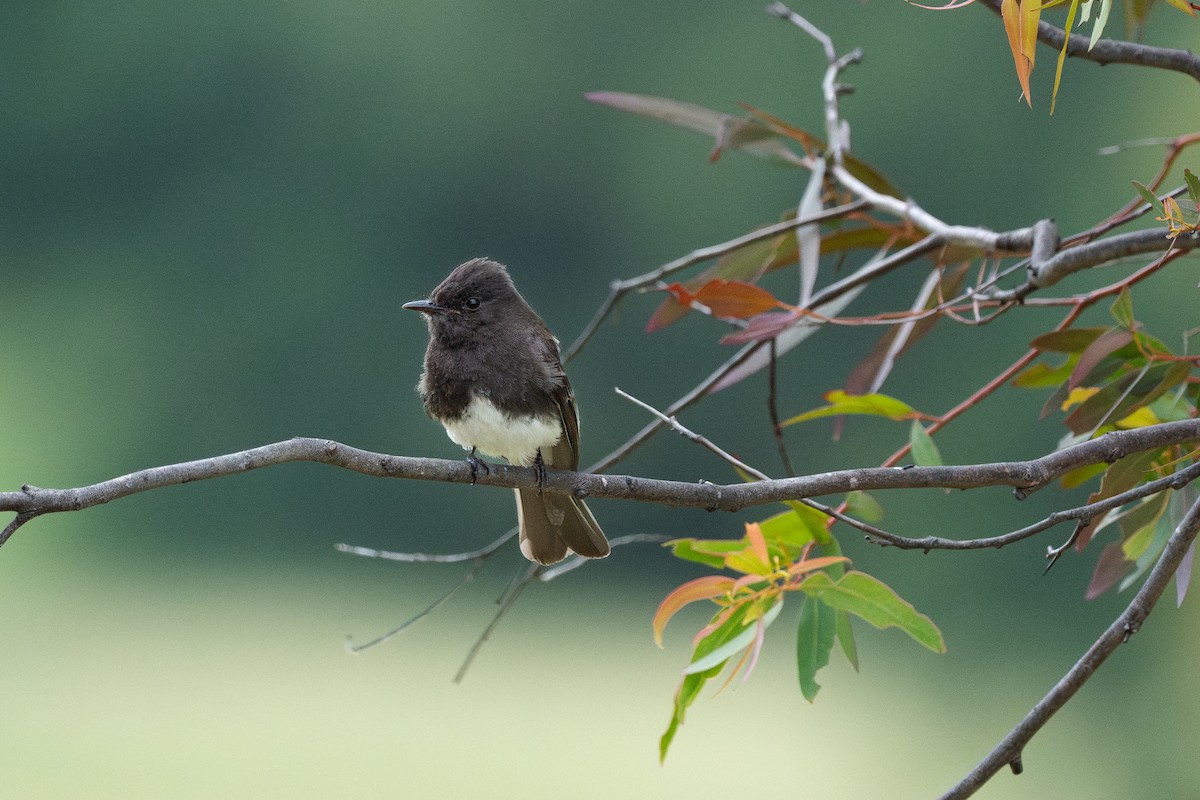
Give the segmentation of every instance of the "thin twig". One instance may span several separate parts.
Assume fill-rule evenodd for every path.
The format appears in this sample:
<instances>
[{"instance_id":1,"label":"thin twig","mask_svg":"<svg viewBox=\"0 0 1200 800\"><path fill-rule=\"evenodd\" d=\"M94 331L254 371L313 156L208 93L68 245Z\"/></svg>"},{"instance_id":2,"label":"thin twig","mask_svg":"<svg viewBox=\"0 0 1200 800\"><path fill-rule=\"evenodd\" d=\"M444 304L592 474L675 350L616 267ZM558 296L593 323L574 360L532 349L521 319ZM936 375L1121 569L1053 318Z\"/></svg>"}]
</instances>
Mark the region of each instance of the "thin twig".
<instances>
[{"instance_id":1,"label":"thin twig","mask_svg":"<svg viewBox=\"0 0 1200 800\"><path fill-rule=\"evenodd\" d=\"M721 448L707 438L682 425L674 416L669 416L650 405L629 394L618 387L614 387L614 391L620 396L647 411L692 442L705 448L730 464L736 469L752 476L759 480L771 480L767 474L747 464Z\"/></svg>"},{"instance_id":2,"label":"thin twig","mask_svg":"<svg viewBox=\"0 0 1200 800\"><path fill-rule=\"evenodd\" d=\"M549 582L584 565L596 563L595 559L589 559L576 555L566 560L540 570L535 576L537 580L544 583ZM615 549L622 546L638 543L662 543L668 541L671 537L660 534L636 533L615 537L609 540L610 548Z\"/></svg>"},{"instance_id":3,"label":"thin twig","mask_svg":"<svg viewBox=\"0 0 1200 800\"><path fill-rule=\"evenodd\" d=\"M803 226L842 218L865 208L867 204L860 200L840 206L824 210L820 213L784 221L763 227L720 244L699 248L656 269L642 275L612 282L609 295L571 345L564 352L563 358L564 364L577 356L616 306L628 293L656 286L665 278L688 267L725 255L759 241L783 234Z\"/></svg>"},{"instance_id":4,"label":"thin twig","mask_svg":"<svg viewBox=\"0 0 1200 800\"><path fill-rule=\"evenodd\" d=\"M777 368L776 339L771 339L769 344L770 350L770 359L768 367L768 385L767 408L776 444L785 473L790 477L796 475L783 434L777 402Z\"/></svg>"},{"instance_id":5,"label":"thin twig","mask_svg":"<svg viewBox=\"0 0 1200 800\"><path fill-rule=\"evenodd\" d=\"M346 650L355 655L389 640L429 615L447 601L462 587L473 579L487 561L481 557L450 589L419 613L408 619L392 630L372 640L361 645L354 645L352 639L348 637L346 643Z\"/></svg>"},{"instance_id":6,"label":"thin twig","mask_svg":"<svg viewBox=\"0 0 1200 800\"><path fill-rule=\"evenodd\" d=\"M872 534L878 543L903 549L930 551L934 549L954 550L997 549L1030 537L1070 520L1085 522L1122 505L1168 490L1180 490L1200 477L1200 462L1165 477L1147 482L1119 494L1074 508L1055 511L1038 522L1002 535L969 539L952 539L934 536L915 538L903 537L888 533L882 534ZM1053 559L1064 550L1065 546L1047 548L1047 559Z\"/></svg>"},{"instance_id":7,"label":"thin twig","mask_svg":"<svg viewBox=\"0 0 1200 800\"><path fill-rule=\"evenodd\" d=\"M499 602L499 608L487 626L473 644L453 679L454 684L461 683L467 672L483 646L488 640L502 619L511 609L522 592L529 584L532 577L541 567L534 562L525 567Z\"/></svg>"},{"instance_id":8,"label":"thin twig","mask_svg":"<svg viewBox=\"0 0 1200 800\"><path fill-rule=\"evenodd\" d=\"M496 551L518 533L518 528L514 527L497 539L481 548L470 551L448 554L440 554L388 551L341 543L334 545L337 551L360 556L412 563L454 563L486 558Z\"/></svg>"}]
</instances>

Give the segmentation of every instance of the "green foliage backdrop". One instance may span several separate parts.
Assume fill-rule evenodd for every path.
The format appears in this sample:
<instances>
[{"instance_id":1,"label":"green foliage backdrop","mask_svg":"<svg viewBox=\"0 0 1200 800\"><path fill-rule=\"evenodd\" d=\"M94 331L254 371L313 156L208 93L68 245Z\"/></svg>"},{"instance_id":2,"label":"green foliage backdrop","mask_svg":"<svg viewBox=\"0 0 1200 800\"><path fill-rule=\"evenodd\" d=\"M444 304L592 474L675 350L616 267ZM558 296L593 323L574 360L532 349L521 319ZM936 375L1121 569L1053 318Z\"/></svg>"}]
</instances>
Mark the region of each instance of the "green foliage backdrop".
<instances>
[{"instance_id":1,"label":"green foliage backdrop","mask_svg":"<svg viewBox=\"0 0 1200 800\"><path fill-rule=\"evenodd\" d=\"M0 32L0 276L0 487L79 485L142 468L309 434L406 455L458 456L414 396L425 330L398 311L464 258L487 254L508 263L524 293L565 341L574 336L604 297L608 283L772 220L799 199L804 176L731 153L708 165L709 142L585 102L584 92L608 89L668 96L734 112L738 99L819 129L820 52L753 3L650 4L293 2L60 3L5 9ZM791 654L767 647L754 682L696 708L661 770L655 749L687 649L684 624L656 651L649 619L663 592L695 574L654 547L630 548L523 598L459 688L448 682L518 559L516 555L406 637L356 658L342 653L342 636L377 634L423 607L456 576L448 571L375 563L334 553L334 542L445 552L485 543L509 525L509 492L371 480L307 464L158 492L29 525L0 554L0 632L7 689L0 694L1 770L14 796L35 797L615 796L710 796L778 777L825 796L928 796L949 786L1050 685L1123 603L1120 596L1081 601L1093 562L1067 558L1043 579L1039 543L965 557L858 548L847 556L937 618L950 650L936 659L889 631L861 637L862 675L834 666L815 706L800 698ZM1002 229L1051 215L1068 231L1109 212L1154 172L1158 153L1138 149L1100 158L1096 148L1194 125L1183 78L1070 62L1053 118L1018 101L1002 29L984 9L934 15L892 0L824 0L804 9L842 45L867 50L843 109L854 124L855 148L940 217ZM1200 726L1196 704L1171 700L1194 686L1196 604L1162 612L1027 752L1028 775L989 786L988 797L1183 795L1195 788L1195 766L1131 742L1173 741ZM657 299L631 302L570 369L584 417L584 461L608 451L647 421L612 386L664 405L711 370L713 331L694 319L647 337L641 330ZM941 409L1007 363L1044 321L1011 317L986 332L941 331L911 354L891 393ZM1032 422L1042 397L1016 392L937 440L947 462L1033 457L1057 441L1058 424ZM1018 506L1002 491L980 499L930 493L885 498L892 529L945 534L948 523L1001 532L1048 510L1039 495ZM822 422L793 428L800 471L876 464L906 438L904 427L854 420L835 449ZM684 419L753 463L774 463L770 431L760 424L763 383L751 381ZM871 344L854 334L799 350L782 386L785 414L814 408ZM596 502L607 531L738 537L743 518ZM663 433L621 468L635 475L729 480L724 465ZM1195 299L1173 273L1147 283L1137 309L1150 329L1190 318ZM1149 22L1150 41L1185 47L1191 30L1173 18ZM889 285L910 294L920 276L894 276ZM1034 91L1048 97L1050 70L1034 74Z\"/></svg>"}]
</instances>

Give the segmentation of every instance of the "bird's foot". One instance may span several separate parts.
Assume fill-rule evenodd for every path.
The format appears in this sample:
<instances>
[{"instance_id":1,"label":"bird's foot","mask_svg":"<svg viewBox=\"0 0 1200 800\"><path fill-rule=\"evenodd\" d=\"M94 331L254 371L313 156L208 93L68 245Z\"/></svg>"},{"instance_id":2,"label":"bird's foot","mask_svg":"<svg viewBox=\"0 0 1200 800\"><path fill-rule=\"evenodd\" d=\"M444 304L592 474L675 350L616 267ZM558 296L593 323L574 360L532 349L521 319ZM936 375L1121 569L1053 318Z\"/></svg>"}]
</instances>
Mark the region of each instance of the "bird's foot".
<instances>
[{"instance_id":1,"label":"bird's foot","mask_svg":"<svg viewBox=\"0 0 1200 800\"><path fill-rule=\"evenodd\" d=\"M476 456L476 448L472 447L466 459L471 471L472 480L471 481L473 486L476 482L478 473L481 468L484 474L490 474L490 468L486 462Z\"/></svg>"},{"instance_id":2,"label":"bird's foot","mask_svg":"<svg viewBox=\"0 0 1200 800\"><path fill-rule=\"evenodd\" d=\"M532 467L535 475L539 496L546 485L546 471L545 464L539 447Z\"/></svg>"}]
</instances>

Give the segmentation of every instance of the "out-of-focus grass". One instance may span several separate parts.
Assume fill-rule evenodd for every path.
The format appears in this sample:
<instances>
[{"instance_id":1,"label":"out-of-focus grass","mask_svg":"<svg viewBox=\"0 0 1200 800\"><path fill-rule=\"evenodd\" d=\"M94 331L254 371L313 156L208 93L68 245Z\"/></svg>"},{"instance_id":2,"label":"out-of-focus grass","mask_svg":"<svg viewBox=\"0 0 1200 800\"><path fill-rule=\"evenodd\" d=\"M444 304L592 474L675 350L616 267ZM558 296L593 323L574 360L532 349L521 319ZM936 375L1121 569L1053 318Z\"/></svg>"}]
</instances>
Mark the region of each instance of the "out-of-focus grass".
<instances>
[{"instance_id":1,"label":"out-of-focus grass","mask_svg":"<svg viewBox=\"0 0 1200 800\"><path fill-rule=\"evenodd\" d=\"M0 765L6 796L27 798L398 797L580 798L713 797L766 793L796 796L917 798L935 796L969 768L1045 689L1054 668L1016 643L1010 661L974 666L954 657L928 655L893 632L860 631L865 673L856 676L840 662L821 675L825 688L815 705L804 703L795 687L787 617L782 617L749 684L697 703L663 767L655 759L678 670L687 659L687 615L660 652L650 642L648 618L658 595L653 587L631 585L614 594L585 574L532 590L497 632L461 686L449 679L492 608L501 575L468 587L449 608L388 644L357 657L344 653L340 642L348 630L371 636L423 606L451 577L445 572L331 556L327 570L208 570L154 575L47 559L31 528L0 555L4 689L0 696ZM1200 719L1196 706L1139 683L1130 672L1141 661L1185 685L1195 646L1173 647L1169 637L1196 624L1196 612L1164 609L1126 651L1027 750L1025 776L1000 775L982 797L1135 797L1148 785L1185 788L1192 769L1164 728L1195 732Z\"/></svg>"}]
</instances>

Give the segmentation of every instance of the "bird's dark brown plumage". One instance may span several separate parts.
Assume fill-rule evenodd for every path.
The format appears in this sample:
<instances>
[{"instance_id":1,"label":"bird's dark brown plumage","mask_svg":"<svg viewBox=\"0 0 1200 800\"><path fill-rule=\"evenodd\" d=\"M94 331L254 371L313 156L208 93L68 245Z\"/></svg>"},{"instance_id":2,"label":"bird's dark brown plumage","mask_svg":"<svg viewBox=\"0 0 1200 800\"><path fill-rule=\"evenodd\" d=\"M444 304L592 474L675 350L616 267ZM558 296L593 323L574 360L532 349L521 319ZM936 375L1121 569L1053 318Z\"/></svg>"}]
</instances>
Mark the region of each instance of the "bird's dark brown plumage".
<instances>
[{"instance_id":1,"label":"bird's dark brown plumage","mask_svg":"<svg viewBox=\"0 0 1200 800\"><path fill-rule=\"evenodd\" d=\"M503 265L487 259L473 259L454 269L426 300L407 303L404 307L425 312L430 334L419 390L428 413L443 424L452 440L473 452L475 448L518 465L535 465L539 455L545 465L575 471L579 462L579 428L573 393L561 364L557 340L516 289ZM609 545L595 520L581 500L565 495L542 494L539 490L516 490L522 552L529 558L544 564L559 561L571 550L589 558L608 555Z\"/></svg>"}]
</instances>

